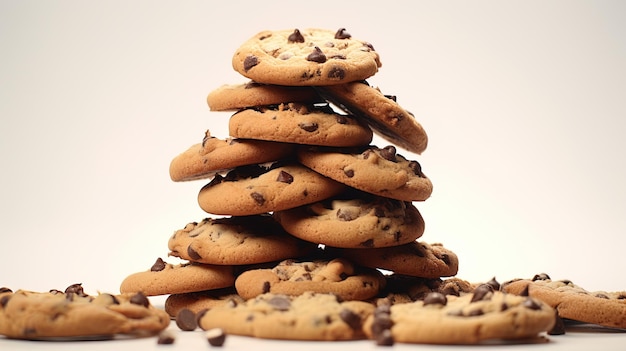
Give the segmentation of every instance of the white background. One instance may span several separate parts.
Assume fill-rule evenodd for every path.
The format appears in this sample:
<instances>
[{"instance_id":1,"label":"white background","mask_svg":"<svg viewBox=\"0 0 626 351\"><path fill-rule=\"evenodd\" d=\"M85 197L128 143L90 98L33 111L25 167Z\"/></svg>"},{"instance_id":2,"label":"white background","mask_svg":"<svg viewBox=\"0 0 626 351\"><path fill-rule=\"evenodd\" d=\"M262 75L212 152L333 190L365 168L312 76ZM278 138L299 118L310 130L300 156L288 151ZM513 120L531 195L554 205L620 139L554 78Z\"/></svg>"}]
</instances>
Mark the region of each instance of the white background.
<instances>
[{"instance_id":1,"label":"white background","mask_svg":"<svg viewBox=\"0 0 626 351\"><path fill-rule=\"evenodd\" d=\"M218 137L227 137L228 114L208 111L205 96L220 85L247 81L231 69L231 55L242 42L261 30L317 27L333 29L344 27L356 38L371 42L381 56L383 67L369 81L413 113L429 134L429 148L421 155L400 152L419 162L436 187L431 198L417 205L425 219L427 228L422 241L441 242L460 256L459 277L472 281L505 280L546 272L556 279L569 279L590 290L625 290L624 260L626 221L626 138L626 1L359 1L270 2L222 1L0 1L0 188L0 286L37 290L60 289L80 281L88 292L117 290L126 275L148 269L157 257L167 256L167 240L173 231L208 215L200 210L195 199L203 181L173 183L167 171L172 158L201 139L206 128Z\"/></svg>"}]
</instances>

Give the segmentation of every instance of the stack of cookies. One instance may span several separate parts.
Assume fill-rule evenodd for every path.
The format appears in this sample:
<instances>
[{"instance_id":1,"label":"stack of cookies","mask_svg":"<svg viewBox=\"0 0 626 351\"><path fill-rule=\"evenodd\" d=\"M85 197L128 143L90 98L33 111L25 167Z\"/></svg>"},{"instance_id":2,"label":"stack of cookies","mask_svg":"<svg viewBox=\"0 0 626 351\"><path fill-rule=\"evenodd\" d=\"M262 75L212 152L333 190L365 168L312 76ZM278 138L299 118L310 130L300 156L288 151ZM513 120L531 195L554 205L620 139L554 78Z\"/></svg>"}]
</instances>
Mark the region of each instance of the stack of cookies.
<instances>
[{"instance_id":1,"label":"stack of cookies","mask_svg":"<svg viewBox=\"0 0 626 351\"><path fill-rule=\"evenodd\" d=\"M203 314L198 319L203 329L221 327L232 333L264 337L321 340L355 339L371 336L372 328L365 332L362 326L377 306L424 299L432 293L449 296L472 292L473 285L453 277L459 268L456 254L442 245L420 241L426 224L415 204L429 199L433 187L418 161L400 155L404 151L419 155L427 148L427 135L413 115L399 105L395 99L366 82L381 66L380 57L371 44L354 38L344 28L334 31L320 29L264 31L244 42L232 57L233 68L247 79L246 83L219 86L206 97L211 111L233 111L228 121L229 135L219 138L206 131L204 139L172 159L169 176L175 182L205 180L198 194L198 205L210 216L174 232L168 243L169 255L185 261L176 265L157 259L150 271L136 273L126 278L120 287L123 292L140 291L147 295L167 295L166 310L173 318L185 310ZM300 324L309 314L318 329L306 327L298 333L279 328ZM375 337L390 331L377 320ZM544 322L537 327L543 331L554 316L550 311ZM388 145L371 144L375 133ZM279 311L281 322L273 321L273 311ZM260 313L251 327L251 313ZM441 297L431 304L442 305ZM510 303L521 306L524 299ZM493 288L481 297L493 295ZM541 306L536 311L547 314Z\"/></svg>"}]
</instances>

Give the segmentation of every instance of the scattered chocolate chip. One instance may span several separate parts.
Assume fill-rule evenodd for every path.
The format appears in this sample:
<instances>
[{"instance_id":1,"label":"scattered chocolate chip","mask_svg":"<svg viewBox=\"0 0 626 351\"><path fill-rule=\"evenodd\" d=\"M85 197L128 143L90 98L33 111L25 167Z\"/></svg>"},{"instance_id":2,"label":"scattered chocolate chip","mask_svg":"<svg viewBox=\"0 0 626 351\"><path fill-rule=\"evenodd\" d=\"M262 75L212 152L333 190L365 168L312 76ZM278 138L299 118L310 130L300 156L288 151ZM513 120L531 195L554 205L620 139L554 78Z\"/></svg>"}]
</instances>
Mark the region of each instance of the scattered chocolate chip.
<instances>
[{"instance_id":1,"label":"scattered chocolate chip","mask_svg":"<svg viewBox=\"0 0 626 351\"><path fill-rule=\"evenodd\" d=\"M356 313L348 309L344 309L340 311L339 316L348 326L354 330L361 330L362 326L362 324L361 317Z\"/></svg>"},{"instance_id":2,"label":"scattered chocolate chip","mask_svg":"<svg viewBox=\"0 0 626 351\"><path fill-rule=\"evenodd\" d=\"M174 343L175 341L175 336L172 330L165 330L160 333L159 334L157 340L157 344L164 345L169 345Z\"/></svg>"},{"instance_id":3,"label":"scattered chocolate chip","mask_svg":"<svg viewBox=\"0 0 626 351\"><path fill-rule=\"evenodd\" d=\"M258 65L259 61L257 57L253 55L248 55L244 60L244 71L247 72L251 69L257 65Z\"/></svg>"},{"instance_id":4,"label":"scattered chocolate chip","mask_svg":"<svg viewBox=\"0 0 626 351\"><path fill-rule=\"evenodd\" d=\"M420 177L424 177L424 173L423 175L422 170L420 163L416 161L410 161L408 165L408 166L414 174Z\"/></svg>"},{"instance_id":5,"label":"scattered chocolate chip","mask_svg":"<svg viewBox=\"0 0 626 351\"><path fill-rule=\"evenodd\" d=\"M220 328L212 328L214 329L207 330L205 334L207 340L211 346L216 347L221 347L225 343L226 337L226 333Z\"/></svg>"},{"instance_id":6,"label":"scattered chocolate chip","mask_svg":"<svg viewBox=\"0 0 626 351\"><path fill-rule=\"evenodd\" d=\"M342 281L348 278L350 276L345 272L341 272L339 275L339 277Z\"/></svg>"},{"instance_id":7,"label":"scattered chocolate chip","mask_svg":"<svg viewBox=\"0 0 626 351\"><path fill-rule=\"evenodd\" d=\"M328 71L327 78L334 79L343 80L345 77L345 71L343 68L339 67L333 67Z\"/></svg>"},{"instance_id":8,"label":"scattered chocolate chip","mask_svg":"<svg viewBox=\"0 0 626 351\"><path fill-rule=\"evenodd\" d=\"M295 29L293 33L288 36L288 43L303 43L305 42L305 38L304 38L299 30L300 29Z\"/></svg>"},{"instance_id":9,"label":"scattered chocolate chip","mask_svg":"<svg viewBox=\"0 0 626 351\"><path fill-rule=\"evenodd\" d=\"M335 35L335 39L347 39L351 38L351 36L348 32L347 33L345 28L339 28L336 33Z\"/></svg>"},{"instance_id":10,"label":"scattered chocolate chip","mask_svg":"<svg viewBox=\"0 0 626 351\"><path fill-rule=\"evenodd\" d=\"M523 306L532 310L540 310L541 308L541 306L534 300L530 298L528 298L523 302Z\"/></svg>"},{"instance_id":11,"label":"scattered chocolate chip","mask_svg":"<svg viewBox=\"0 0 626 351\"><path fill-rule=\"evenodd\" d=\"M367 42L363 42L364 48L365 46L368 50L369 51L375 51L375 49L372 44Z\"/></svg>"},{"instance_id":12,"label":"scattered chocolate chip","mask_svg":"<svg viewBox=\"0 0 626 351\"><path fill-rule=\"evenodd\" d=\"M177 314L175 320L176 324L181 330L186 331L192 331L196 329L198 325L197 324L197 317L195 313L187 308L182 308Z\"/></svg>"},{"instance_id":13,"label":"scattered chocolate chip","mask_svg":"<svg viewBox=\"0 0 626 351\"><path fill-rule=\"evenodd\" d=\"M387 98L395 102L397 102L397 97L394 95L383 95Z\"/></svg>"},{"instance_id":14,"label":"scattered chocolate chip","mask_svg":"<svg viewBox=\"0 0 626 351\"><path fill-rule=\"evenodd\" d=\"M250 195L255 202L259 205L263 205L265 203L265 199L263 195L259 193L255 192L252 192Z\"/></svg>"},{"instance_id":15,"label":"scattered chocolate chip","mask_svg":"<svg viewBox=\"0 0 626 351\"><path fill-rule=\"evenodd\" d=\"M187 253L191 260L193 260L197 261L202 259L202 256L189 245L187 249Z\"/></svg>"},{"instance_id":16,"label":"scattered chocolate chip","mask_svg":"<svg viewBox=\"0 0 626 351\"><path fill-rule=\"evenodd\" d=\"M476 309L478 310L473 310L468 313L467 316L480 316L484 314L484 313L485 312L480 309Z\"/></svg>"},{"instance_id":17,"label":"scattered chocolate chip","mask_svg":"<svg viewBox=\"0 0 626 351\"><path fill-rule=\"evenodd\" d=\"M597 293L596 295L595 293L595 297L601 298L604 299L608 299L610 298L606 295L601 293Z\"/></svg>"},{"instance_id":18,"label":"scattered chocolate chip","mask_svg":"<svg viewBox=\"0 0 626 351\"><path fill-rule=\"evenodd\" d=\"M343 115L337 114L336 116L336 120L338 124L347 124L348 122L348 121L347 117Z\"/></svg>"},{"instance_id":19,"label":"scattered chocolate chip","mask_svg":"<svg viewBox=\"0 0 626 351\"><path fill-rule=\"evenodd\" d=\"M320 63L323 63L327 61L327 56L323 53L319 47L315 46L314 51L305 58L309 61Z\"/></svg>"},{"instance_id":20,"label":"scattered chocolate chip","mask_svg":"<svg viewBox=\"0 0 626 351\"><path fill-rule=\"evenodd\" d=\"M562 335L566 334L566 331L564 322L562 318L558 315L558 311L556 309L555 312L555 323L551 329L546 333L549 335Z\"/></svg>"},{"instance_id":21,"label":"scattered chocolate chip","mask_svg":"<svg viewBox=\"0 0 626 351\"><path fill-rule=\"evenodd\" d=\"M3 293L9 293L14 292L9 288L5 287L1 287L0 290L0 294Z\"/></svg>"},{"instance_id":22,"label":"scattered chocolate chip","mask_svg":"<svg viewBox=\"0 0 626 351\"><path fill-rule=\"evenodd\" d=\"M299 127L307 132L312 132L316 131L319 127L317 123L311 122L307 123L299 123L298 125Z\"/></svg>"},{"instance_id":23,"label":"scattered chocolate chip","mask_svg":"<svg viewBox=\"0 0 626 351\"><path fill-rule=\"evenodd\" d=\"M350 169L344 169L344 174L349 178L355 177L354 176L354 170Z\"/></svg>"},{"instance_id":24,"label":"scattered chocolate chip","mask_svg":"<svg viewBox=\"0 0 626 351\"><path fill-rule=\"evenodd\" d=\"M380 149L380 155L385 159L392 162L397 162L396 155L396 149L394 146L390 145Z\"/></svg>"},{"instance_id":25,"label":"scattered chocolate chip","mask_svg":"<svg viewBox=\"0 0 626 351\"><path fill-rule=\"evenodd\" d=\"M0 298L0 307L4 308L8 302L12 295L5 295Z\"/></svg>"},{"instance_id":26,"label":"scattered chocolate chip","mask_svg":"<svg viewBox=\"0 0 626 351\"><path fill-rule=\"evenodd\" d=\"M262 291L263 293L267 293L270 292L271 285L269 281L265 281L262 286Z\"/></svg>"},{"instance_id":27,"label":"scattered chocolate chip","mask_svg":"<svg viewBox=\"0 0 626 351\"><path fill-rule=\"evenodd\" d=\"M562 283L569 286L573 286L573 282L570 280L561 280Z\"/></svg>"},{"instance_id":28,"label":"scattered chocolate chip","mask_svg":"<svg viewBox=\"0 0 626 351\"><path fill-rule=\"evenodd\" d=\"M543 280L551 280L550 276L548 274L544 273L539 273L541 274L536 274L532 279L532 281Z\"/></svg>"},{"instance_id":29,"label":"scattered chocolate chip","mask_svg":"<svg viewBox=\"0 0 626 351\"><path fill-rule=\"evenodd\" d=\"M385 329L380 332L380 333L376 335L376 345L379 346L393 346L394 344L394 339L392 334L390 330L389 329Z\"/></svg>"},{"instance_id":30,"label":"scattered chocolate chip","mask_svg":"<svg viewBox=\"0 0 626 351\"><path fill-rule=\"evenodd\" d=\"M292 183L294 179L292 175L287 172L281 170L277 178L277 181L285 183L290 184Z\"/></svg>"},{"instance_id":31,"label":"scattered chocolate chip","mask_svg":"<svg viewBox=\"0 0 626 351\"><path fill-rule=\"evenodd\" d=\"M447 299L445 295L439 292L429 292L425 297L423 303L424 306L429 305L440 305L445 306L447 303Z\"/></svg>"},{"instance_id":32,"label":"scattered chocolate chip","mask_svg":"<svg viewBox=\"0 0 626 351\"><path fill-rule=\"evenodd\" d=\"M369 239L367 240L360 243L359 242L359 246L361 246L367 248L373 248L374 246L374 241L373 239Z\"/></svg>"},{"instance_id":33,"label":"scattered chocolate chip","mask_svg":"<svg viewBox=\"0 0 626 351\"><path fill-rule=\"evenodd\" d=\"M500 283L496 280L495 275L491 280L486 283L487 284L493 287L494 290L496 291L500 290Z\"/></svg>"},{"instance_id":34,"label":"scattered chocolate chip","mask_svg":"<svg viewBox=\"0 0 626 351\"><path fill-rule=\"evenodd\" d=\"M281 296L275 296L273 297L267 301L274 309L281 311L285 311L289 310L291 303L289 299L285 297Z\"/></svg>"},{"instance_id":35,"label":"scattered chocolate chip","mask_svg":"<svg viewBox=\"0 0 626 351\"><path fill-rule=\"evenodd\" d=\"M145 307L149 307L150 303L148 297L147 299L146 295L141 292L138 292L129 299L130 303L143 306Z\"/></svg>"},{"instance_id":36,"label":"scattered chocolate chip","mask_svg":"<svg viewBox=\"0 0 626 351\"><path fill-rule=\"evenodd\" d=\"M481 284L474 290L473 295L471 302L484 301L482 300L486 301L490 300L493 292L493 288L491 285L487 284Z\"/></svg>"},{"instance_id":37,"label":"scattered chocolate chip","mask_svg":"<svg viewBox=\"0 0 626 351\"><path fill-rule=\"evenodd\" d=\"M150 270L154 272L156 272L164 270L166 266L166 264L163 260L160 256L152 266Z\"/></svg>"},{"instance_id":38,"label":"scattered chocolate chip","mask_svg":"<svg viewBox=\"0 0 626 351\"><path fill-rule=\"evenodd\" d=\"M382 311L377 308L374 313L374 320L371 326L371 330L372 334L376 337L382 333L386 330L390 330L393 325L393 321L392 321L390 316L390 312L386 312Z\"/></svg>"},{"instance_id":39,"label":"scattered chocolate chip","mask_svg":"<svg viewBox=\"0 0 626 351\"><path fill-rule=\"evenodd\" d=\"M518 294L521 296L527 296L531 295L529 293L529 286L531 285L526 285L523 290Z\"/></svg>"}]
</instances>

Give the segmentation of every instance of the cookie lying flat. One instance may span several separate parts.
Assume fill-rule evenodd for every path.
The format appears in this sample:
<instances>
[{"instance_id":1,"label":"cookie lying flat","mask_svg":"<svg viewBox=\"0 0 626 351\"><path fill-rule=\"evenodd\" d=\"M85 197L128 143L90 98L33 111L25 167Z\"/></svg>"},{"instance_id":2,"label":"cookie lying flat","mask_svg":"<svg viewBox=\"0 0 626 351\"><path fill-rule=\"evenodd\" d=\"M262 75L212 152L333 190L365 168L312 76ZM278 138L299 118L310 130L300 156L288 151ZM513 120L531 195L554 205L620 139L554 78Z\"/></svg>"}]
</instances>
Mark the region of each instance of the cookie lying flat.
<instances>
[{"instance_id":1,"label":"cookie lying flat","mask_svg":"<svg viewBox=\"0 0 626 351\"><path fill-rule=\"evenodd\" d=\"M342 28L335 32L317 28L303 30L293 29L288 30L262 31L243 43L237 50L232 59L232 66L239 73L257 82L271 84L294 86L304 86L336 84L365 79L375 74L381 65L379 55L369 43L352 38L350 34Z\"/></svg>"},{"instance_id":2,"label":"cookie lying flat","mask_svg":"<svg viewBox=\"0 0 626 351\"><path fill-rule=\"evenodd\" d=\"M96 296L91 296L84 293L80 284L70 286L65 292L54 290L47 292L35 292L20 290L13 292L4 288L0 294L0 334L10 338L35 340L40 339L102 339L111 338L119 334L139 336L149 334L155 334L165 329L170 323L169 315L165 312L152 306L146 296L140 293L115 295L103 293Z\"/></svg>"},{"instance_id":3,"label":"cookie lying flat","mask_svg":"<svg viewBox=\"0 0 626 351\"><path fill-rule=\"evenodd\" d=\"M236 110L251 107L270 105L275 105L286 102L296 102L315 103L323 101L312 87L299 87L262 84L251 81L243 84L229 84L223 85L209 93L207 97L207 102L210 109L216 111Z\"/></svg>"},{"instance_id":4,"label":"cookie lying flat","mask_svg":"<svg viewBox=\"0 0 626 351\"><path fill-rule=\"evenodd\" d=\"M172 159L169 169L170 176L173 181L188 181L213 177L216 173L240 166L268 162L290 157L294 151L294 147L289 144L258 140L238 139L229 138L221 139L211 136L207 129L202 143L193 145L183 152Z\"/></svg>"},{"instance_id":5,"label":"cookie lying flat","mask_svg":"<svg viewBox=\"0 0 626 351\"><path fill-rule=\"evenodd\" d=\"M319 173L337 181L357 189L381 196L407 201L423 201L430 197L433 187L430 179L426 177L422 171L421 166L417 161L407 159L401 155L396 153L396 148L392 145L382 148L370 145L366 147L341 149L335 148L309 147L300 147L297 152L299 161L303 164Z\"/></svg>"},{"instance_id":6,"label":"cookie lying flat","mask_svg":"<svg viewBox=\"0 0 626 351\"><path fill-rule=\"evenodd\" d=\"M245 109L233 114L229 120L229 134L234 137L239 138L253 139L300 144L333 146L338 147L368 145L372 139L373 133L369 127L350 116L338 114L326 105L307 105L295 103L284 104Z\"/></svg>"},{"instance_id":7,"label":"cookie lying flat","mask_svg":"<svg viewBox=\"0 0 626 351\"><path fill-rule=\"evenodd\" d=\"M398 274L427 278L434 278L452 276L456 274L458 270L458 258L455 253L440 244L428 244L420 241L416 241L411 243L393 247L366 249L341 249L329 248L335 255L345 257L360 265L368 267L385 269Z\"/></svg>"},{"instance_id":8,"label":"cookie lying flat","mask_svg":"<svg viewBox=\"0 0 626 351\"><path fill-rule=\"evenodd\" d=\"M235 278L232 266L212 265L193 263L187 263L174 265L165 262L159 257L149 271L137 272L126 277L121 284L120 289L121 293L141 292L148 296L174 294L222 288L233 286Z\"/></svg>"},{"instance_id":9,"label":"cookie lying flat","mask_svg":"<svg viewBox=\"0 0 626 351\"><path fill-rule=\"evenodd\" d=\"M274 215L285 230L298 238L315 243L341 248L372 248L394 246L410 243L421 237L424 231L424 221L420 213L411 203L357 192L351 192L346 196L342 196L287 210L276 212Z\"/></svg>"},{"instance_id":10,"label":"cookie lying flat","mask_svg":"<svg viewBox=\"0 0 626 351\"><path fill-rule=\"evenodd\" d=\"M197 314L209 309L230 304L234 305L245 302L239 295L237 295L234 287L232 288L212 290L169 295L165 301L165 311L172 317L177 316L180 311L184 309L188 309Z\"/></svg>"},{"instance_id":11,"label":"cookie lying flat","mask_svg":"<svg viewBox=\"0 0 626 351\"><path fill-rule=\"evenodd\" d=\"M416 154L420 154L427 148L428 138L426 133L421 124L417 122L413 114L403 108L396 102L394 97L384 95L379 89L370 86L365 82L354 82L335 86L330 86L318 89L322 96L347 112L364 120L381 136L390 142Z\"/></svg>"},{"instance_id":12,"label":"cookie lying flat","mask_svg":"<svg viewBox=\"0 0 626 351\"><path fill-rule=\"evenodd\" d=\"M244 265L276 261L300 256L315 250L316 246L298 239L286 233L270 215L256 215L255 216L214 218L206 218L199 222L193 222L188 224L182 229L175 232L169 239L168 246L171 251L169 255L195 262L219 265Z\"/></svg>"},{"instance_id":13,"label":"cookie lying flat","mask_svg":"<svg viewBox=\"0 0 626 351\"><path fill-rule=\"evenodd\" d=\"M379 307L364 323L364 329L368 336L381 342L386 338L386 345L394 342L405 343L446 344L477 344L484 341L499 340L513 340L537 337L540 333L549 331L555 322L555 314L552 308L539 300L495 291L489 285L481 285L472 293L457 297L444 295L438 292L430 293L422 300L411 303Z\"/></svg>"},{"instance_id":14,"label":"cookie lying flat","mask_svg":"<svg viewBox=\"0 0 626 351\"><path fill-rule=\"evenodd\" d=\"M207 330L214 328L221 328L228 334L251 336L260 338L273 339L325 341L364 339L362 328L362 321L375 309L372 304L361 301L348 301L340 302L335 295L311 293L309 292L295 297L273 294L264 294L241 304L217 307L209 310L199 318L199 324L202 329Z\"/></svg>"},{"instance_id":15,"label":"cookie lying flat","mask_svg":"<svg viewBox=\"0 0 626 351\"><path fill-rule=\"evenodd\" d=\"M455 277L445 279L437 278L424 278L394 274L384 276L386 280L385 288L381 292L375 301L376 306L382 303L391 304L413 302L418 300L422 300L429 294L433 292L437 292L445 295L460 296L464 294L471 293L475 288L472 284L465 280Z\"/></svg>"},{"instance_id":16,"label":"cookie lying flat","mask_svg":"<svg viewBox=\"0 0 626 351\"><path fill-rule=\"evenodd\" d=\"M531 279L521 279L503 283L501 289L506 292L529 296L543 301L557 310L559 316L563 318L615 328L626 328L626 291L616 292L594 291L588 291L568 280L552 280L547 274L540 274Z\"/></svg>"},{"instance_id":17,"label":"cookie lying flat","mask_svg":"<svg viewBox=\"0 0 626 351\"><path fill-rule=\"evenodd\" d=\"M338 194L345 189L346 186L296 163L282 165L278 164L273 165L268 168L258 165L239 167L231 171L224 177L216 175L214 179L200 190L198 197L199 207L210 214L240 216L259 214L292 208L322 200Z\"/></svg>"},{"instance_id":18,"label":"cookie lying flat","mask_svg":"<svg viewBox=\"0 0 626 351\"><path fill-rule=\"evenodd\" d=\"M238 294L245 299L249 299L265 293L292 295L299 295L307 291L332 293L345 300L364 300L375 296L384 285L384 278L381 273L373 269L366 269L359 267L344 259L334 259L332 260L298 261L294 260L286 260L270 269L259 269L246 271L237 277L235 284Z\"/></svg>"}]
</instances>

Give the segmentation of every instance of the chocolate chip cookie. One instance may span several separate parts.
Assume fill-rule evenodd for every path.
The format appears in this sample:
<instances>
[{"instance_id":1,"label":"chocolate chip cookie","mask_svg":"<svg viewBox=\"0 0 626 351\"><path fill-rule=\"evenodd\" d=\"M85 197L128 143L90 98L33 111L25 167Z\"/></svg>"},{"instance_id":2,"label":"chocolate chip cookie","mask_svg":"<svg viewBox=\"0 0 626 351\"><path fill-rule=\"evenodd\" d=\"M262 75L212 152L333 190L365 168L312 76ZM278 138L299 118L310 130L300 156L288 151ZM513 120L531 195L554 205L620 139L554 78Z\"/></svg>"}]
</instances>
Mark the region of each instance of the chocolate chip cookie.
<instances>
[{"instance_id":1,"label":"chocolate chip cookie","mask_svg":"<svg viewBox=\"0 0 626 351\"><path fill-rule=\"evenodd\" d=\"M229 120L229 134L234 137L300 144L333 146L338 147L367 145L372 140L373 132L369 127L351 116L337 113L327 105L312 105L296 103L283 104L244 109L233 114Z\"/></svg>"},{"instance_id":2,"label":"chocolate chip cookie","mask_svg":"<svg viewBox=\"0 0 626 351\"><path fill-rule=\"evenodd\" d=\"M293 86L308 86L337 84L365 79L375 74L382 65L378 54L370 43L352 37L350 33L343 28L334 31L323 29L312 28L307 29L267 30L258 33L242 44L236 51L232 59L232 67L242 75L260 83Z\"/></svg>"},{"instance_id":3,"label":"chocolate chip cookie","mask_svg":"<svg viewBox=\"0 0 626 351\"><path fill-rule=\"evenodd\" d=\"M314 89L308 86L294 87L265 84L250 81L242 84L225 84L210 92L207 97L207 102L210 109L216 111L236 110L251 107L271 105L276 105L281 103L290 102L316 103L323 101Z\"/></svg>"},{"instance_id":4,"label":"chocolate chip cookie","mask_svg":"<svg viewBox=\"0 0 626 351\"><path fill-rule=\"evenodd\" d=\"M395 246L412 242L422 236L425 227L423 218L413 203L368 194L356 191L351 191L337 197L287 210L275 212L274 215L285 230L298 238L315 243L342 248L371 248Z\"/></svg>"},{"instance_id":5,"label":"chocolate chip cookie","mask_svg":"<svg viewBox=\"0 0 626 351\"><path fill-rule=\"evenodd\" d=\"M167 297L165 301L165 311L172 317L176 317L181 310L187 309L197 314L215 307L230 304L236 305L245 301L238 295L233 287L229 288L203 291L176 294L172 294Z\"/></svg>"}]
</instances>

